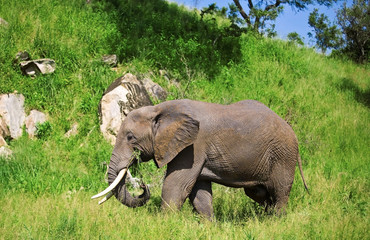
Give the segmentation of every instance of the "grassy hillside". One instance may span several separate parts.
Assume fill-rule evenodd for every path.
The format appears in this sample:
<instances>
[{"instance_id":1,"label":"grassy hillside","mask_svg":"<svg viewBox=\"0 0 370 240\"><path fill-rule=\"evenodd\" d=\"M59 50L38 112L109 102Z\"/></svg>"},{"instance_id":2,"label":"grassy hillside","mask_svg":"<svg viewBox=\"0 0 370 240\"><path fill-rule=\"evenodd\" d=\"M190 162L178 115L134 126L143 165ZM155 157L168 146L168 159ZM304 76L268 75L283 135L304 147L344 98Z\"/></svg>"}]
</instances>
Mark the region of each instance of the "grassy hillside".
<instances>
[{"instance_id":1,"label":"grassy hillside","mask_svg":"<svg viewBox=\"0 0 370 240\"><path fill-rule=\"evenodd\" d=\"M197 13L162 1L94 1L90 5L84 0L56 1L0 0L0 17L9 22L8 26L0 26L0 94L17 91L26 97L26 110L36 109L46 112L50 118L50 126L39 139L31 140L25 134L20 139L8 142L14 154L11 159L0 158L0 200L0 237L4 239L242 239L369 239L370 108L370 66L361 66L323 56L310 49L297 47L284 41L258 38L248 33L231 32L227 21L215 21L210 17L202 21ZM264 214L258 206L245 196L242 190L213 185L216 222L210 223L193 214L190 204L185 204L182 212L160 212L162 170L157 170L152 163L142 164L137 171L151 187L152 198L146 206L132 210L111 199L101 207L89 197L106 187L104 176L112 148L100 134L97 107L103 91L124 72L149 76L168 90L168 99L187 98L226 104L245 99L255 99L264 103L290 123L298 136L304 171L311 193L306 193L297 171L286 215L279 217ZM56 59L57 69L54 74L32 78L23 76L13 61L17 51L27 50L33 59L45 57ZM116 72L100 62L102 54L117 53L121 60ZM79 134L68 139L63 136L76 121L79 125ZM159 69L165 69L177 81L168 81L159 74Z\"/></svg>"}]
</instances>

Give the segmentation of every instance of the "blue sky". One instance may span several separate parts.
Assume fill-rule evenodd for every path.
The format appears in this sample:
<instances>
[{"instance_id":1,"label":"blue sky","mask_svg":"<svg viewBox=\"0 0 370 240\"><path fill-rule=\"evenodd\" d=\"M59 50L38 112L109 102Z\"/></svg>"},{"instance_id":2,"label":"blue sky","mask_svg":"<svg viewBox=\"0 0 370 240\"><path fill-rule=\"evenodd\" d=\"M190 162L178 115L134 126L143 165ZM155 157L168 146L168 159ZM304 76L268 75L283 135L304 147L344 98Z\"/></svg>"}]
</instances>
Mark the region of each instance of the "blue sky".
<instances>
[{"instance_id":1,"label":"blue sky","mask_svg":"<svg viewBox=\"0 0 370 240\"><path fill-rule=\"evenodd\" d=\"M296 32L302 37L304 37L306 45L310 40L307 34L311 29L308 24L308 15L312 12L314 8L319 8L319 13L323 13L328 16L330 21L334 21L336 18L336 12L340 7L344 1L343 1L330 8L323 6L309 6L306 10L298 12L294 10L289 6L284 6L284 10L282 14L278 17L275 23L276 25L275 29L276 29L279 38L286 39L288 33L292 32ZM213 3L217 3L217 6L221 7L224 6L228 6L228 4L234 2L231 0L171 0L174 2L185 5L191 8L196 8L200 9L208 6ZM248 1L240 0L241 4L247 9L246 5Z\"/></svg>"}]
</instances>

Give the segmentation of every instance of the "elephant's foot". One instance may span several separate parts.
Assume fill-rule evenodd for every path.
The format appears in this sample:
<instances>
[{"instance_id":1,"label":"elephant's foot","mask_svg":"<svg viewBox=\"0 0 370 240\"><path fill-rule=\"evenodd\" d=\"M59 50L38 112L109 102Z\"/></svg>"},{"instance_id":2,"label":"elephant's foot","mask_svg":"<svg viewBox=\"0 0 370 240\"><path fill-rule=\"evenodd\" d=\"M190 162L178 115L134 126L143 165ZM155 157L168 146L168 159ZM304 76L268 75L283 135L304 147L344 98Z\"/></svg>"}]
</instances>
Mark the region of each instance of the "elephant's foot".
<instances>
[{"instance_id":1,"label":"elephant's foot","mask_svg":"<svg viewBox=\"0 0 370 240\"><path fill-rule=\"evenodd\" d=\"M190 202L191 202L193 206L195 211L199 213L202 217L203 216L211 221L212 221L214 216L213 210L212 199L213 201L211 183L212 182L198 181L193 188L191 193L189 196Z\"/></svg>"}]
</instances>

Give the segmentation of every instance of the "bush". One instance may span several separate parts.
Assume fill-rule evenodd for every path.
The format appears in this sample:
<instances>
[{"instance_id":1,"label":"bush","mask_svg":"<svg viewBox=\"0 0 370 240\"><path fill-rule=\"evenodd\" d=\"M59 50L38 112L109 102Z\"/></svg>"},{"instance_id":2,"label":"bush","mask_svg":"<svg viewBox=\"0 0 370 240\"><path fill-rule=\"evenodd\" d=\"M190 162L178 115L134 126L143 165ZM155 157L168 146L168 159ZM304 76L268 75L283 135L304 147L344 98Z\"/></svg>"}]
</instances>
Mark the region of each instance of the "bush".
<instances>
[{"instance_id":1,"label":"bush","mask_svg":"<svg viewBox=\"0 0 370 240\"><path fill-rule=\"evenodd\" d=\"M37 123L36 126L36 134L35 134L38 139L45 140L51 135L52 130L52 126L49 121L47 121L43 123Z\"/></svg>"}]
</instances>

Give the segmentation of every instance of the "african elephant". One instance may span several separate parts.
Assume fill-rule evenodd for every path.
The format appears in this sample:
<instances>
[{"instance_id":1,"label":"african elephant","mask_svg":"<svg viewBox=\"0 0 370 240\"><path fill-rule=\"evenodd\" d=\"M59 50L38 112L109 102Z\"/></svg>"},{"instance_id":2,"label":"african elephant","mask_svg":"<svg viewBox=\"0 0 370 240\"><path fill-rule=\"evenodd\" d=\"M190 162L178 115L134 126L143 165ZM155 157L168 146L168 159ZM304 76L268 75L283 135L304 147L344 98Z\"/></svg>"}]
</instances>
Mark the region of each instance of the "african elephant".
<instances>
[{"instance_id":1,"label":"african elephant","mask_svg":"<svg viewBox=\"0 0 370 240\"><path fill-rule=\"evenodd\" d=\"M117 135L116 143L110 161L108 173L108 179L110 186L101 194L93 197L102 196L111 191L108 197L114 194L119 201L130 207L136 207L144 205L149 198L149 191L147 185L141 185L145 192L139 197L132 197L127 190L124 179L125 171L136 161L132 155L135 150L139 150L143 161L154 160L158 168L168 165L162 188L162 208L180 209L187 197L197 212L211 219L213 215L211 182L235 188L244 188L245 193L255 201L269 209L278 211L283 210L286 205L294 178L295 166L297 161L305 188L308 190L303 174L296 136L291 127L275 113L260 102L252 100L247 100L228 105L224 105L188 100L174 100L161 103L155 106L148 106L132 111L123 122Z\"/></svg>"}]
</instances>

